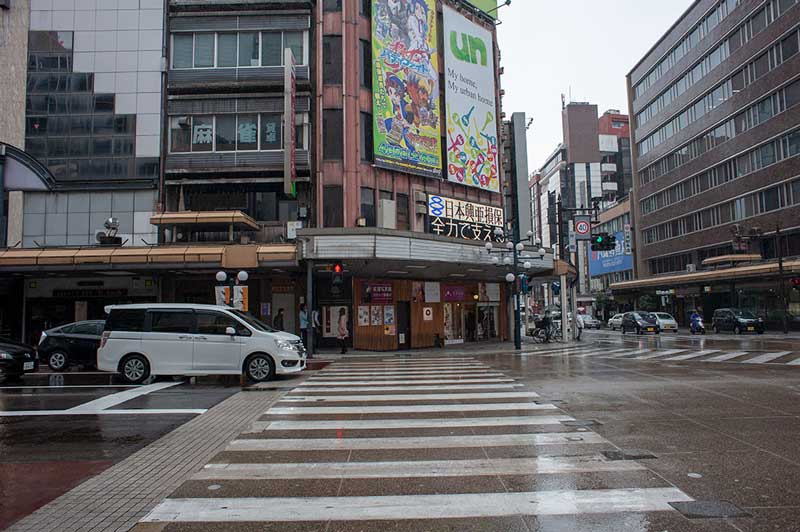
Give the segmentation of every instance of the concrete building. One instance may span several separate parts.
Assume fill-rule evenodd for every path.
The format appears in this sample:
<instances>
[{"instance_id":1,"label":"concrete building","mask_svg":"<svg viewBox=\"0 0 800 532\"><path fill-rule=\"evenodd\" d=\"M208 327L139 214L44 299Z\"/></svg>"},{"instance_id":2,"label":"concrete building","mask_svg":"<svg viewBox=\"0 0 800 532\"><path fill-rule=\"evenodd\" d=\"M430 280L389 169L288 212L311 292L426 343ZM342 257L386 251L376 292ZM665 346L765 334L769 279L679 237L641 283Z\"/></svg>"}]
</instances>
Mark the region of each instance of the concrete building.
<instances>
[{"instance_id":1,"label":"concrete building","mask_svg":"<svg viewBox=\"0 0 800 532\"><path fill-rule=\"evenodd\" d=\"M800 27L800 8L795 0L698 0L679 18L627 75L634 175L633 215L637 236L638 280L612 286L615 294L628 295L632 301L643 295L681 316L700 305L708 316L716 307L739 306L752 310L776 328L786 308L795 316L800 314L800 300L777 275L777 257L786 257L788 272L797 267L800 248L800 189L798 157L800 112L800 60L798 34Z\"/></svg>"},{"instance_id":2,"label":"concrete building","mask_svg":"<svg viewBox=\"0 0 800 532\"><path fill-rule=\"evenodd\" d=\"M283 308L285 329L298 332L297 309L304 302L321 313L321 345L334 344L339 311L347 314L355 348L385 350L509 337L511 290L505 280L509 267L494 264L484 244L501 242L519 230L524 240L531 220L528 203L514 204L518 187L526 187L524 114L502 123L499 58L493 17L462 0L417 0L402 14L384 0L354 2L243 0L126 0L68 4L34 0L30 12L24 151L17 155L31 171L22 198L22 233L18 247L0 252L0 270L12 279L3 293L17 311L0 325L32 342L44 328L79 319L101 317L106 304L149 301L214 302L215 273L248 271L248 311L268 322ZM550 274L554 259L529 242L525 251L531 276ZM466 107L457 122L444 110L464 105L463 97L475 99L476 115ZM439 80L468 74L478 90L459 91L458 84ZM450 46L461 35L477 36L468 49ZM116 230L119 245L97 245L113 236ZM343 265L343 276L332 276L332 264ZM111 217L118 230L103 227Z\"/></svg>"}]
</instances>

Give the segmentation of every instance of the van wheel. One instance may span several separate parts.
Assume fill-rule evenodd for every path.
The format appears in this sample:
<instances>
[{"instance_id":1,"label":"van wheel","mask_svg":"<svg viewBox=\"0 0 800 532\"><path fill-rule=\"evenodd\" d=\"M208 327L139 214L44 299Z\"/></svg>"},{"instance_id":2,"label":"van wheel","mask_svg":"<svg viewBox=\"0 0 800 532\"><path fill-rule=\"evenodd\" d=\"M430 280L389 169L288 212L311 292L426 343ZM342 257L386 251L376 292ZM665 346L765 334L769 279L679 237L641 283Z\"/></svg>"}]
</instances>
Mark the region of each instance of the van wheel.
<instances>
[{"instance_id":1,"label":"van wheel","mask_svg":"<svg viewBox=\"0 0 800 532\"><path fill-rule=\"evenodd\" d=\"M120 373L125 381L132 384L139 384L146 380L150 375L150 369L148 361L144 356L138 354L134 354L126 357L120 364Z\"/></svg>"},{"instance_id":2,"label":"van wheel","mask_svg":"<svg viewBox=\"0 0 800 532\"><path fill-rule=\"evenodd\" d=\"M48 364L51 370L59 372L65 370L67 366L68 362L67 354L62 351L54 351L49 355L47 360Z\"/></svg>"},{"instance_id":3,"label":"van wheel","mask_svg":"<svg viewBox=\"0 0 800 532\"><path fill-rule=\"evenodd\" d=\"M256 354L249 358L245 368L246 376L251 380L257 382L262 382L270 380L275 376L275 366L272 360L269 356L262 354Z\"/></svg>"}]
</instances>

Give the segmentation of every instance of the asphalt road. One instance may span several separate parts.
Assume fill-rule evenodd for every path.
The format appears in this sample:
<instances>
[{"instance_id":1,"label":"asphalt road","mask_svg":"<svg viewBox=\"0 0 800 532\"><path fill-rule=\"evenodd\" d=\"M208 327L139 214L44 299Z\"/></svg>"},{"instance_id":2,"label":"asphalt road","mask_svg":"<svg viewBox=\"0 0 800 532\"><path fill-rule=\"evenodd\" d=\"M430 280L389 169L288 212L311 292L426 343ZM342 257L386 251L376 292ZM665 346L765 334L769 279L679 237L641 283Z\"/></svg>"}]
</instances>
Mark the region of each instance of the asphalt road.
<instances>
[{"instance_id":1,"label":"asphalt road","mask_svg":"<svg viewBox=\"0 0 800 532\"><path fill-rule=\"evenodd\" d=\"M162 380L143 386L123 386L115 376L98 372L80 372L54 373L44 370L38 373L26 375L22 381L0 384L0 530L82 482L130 455L240 390L238 382L211 380L202 384L192 384L183 380Z\"/></svg>"}]
</instances>

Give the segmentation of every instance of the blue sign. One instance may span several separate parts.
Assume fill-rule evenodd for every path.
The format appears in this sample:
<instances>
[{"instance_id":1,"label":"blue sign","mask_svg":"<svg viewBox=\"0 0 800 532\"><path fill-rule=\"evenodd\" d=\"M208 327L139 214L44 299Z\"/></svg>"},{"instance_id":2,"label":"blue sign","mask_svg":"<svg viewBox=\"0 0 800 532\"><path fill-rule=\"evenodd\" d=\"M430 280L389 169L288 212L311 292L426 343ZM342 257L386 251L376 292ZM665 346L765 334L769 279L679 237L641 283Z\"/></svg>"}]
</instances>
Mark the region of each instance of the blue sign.
<instances>
[{"instance_id":1,"label":"blue sign","mask_svg":"<svg viewBox=\"0 0 800 532\"><path fill-rule=\"evenodd\" d=\"M589 267L591 276L598 276L633 269L633 259L632 255L625 255L624 250L624 236L623 232L616 232L616 245L614 250L604 251L590 251L590 262Z\"/></svg>"}]
</instances>

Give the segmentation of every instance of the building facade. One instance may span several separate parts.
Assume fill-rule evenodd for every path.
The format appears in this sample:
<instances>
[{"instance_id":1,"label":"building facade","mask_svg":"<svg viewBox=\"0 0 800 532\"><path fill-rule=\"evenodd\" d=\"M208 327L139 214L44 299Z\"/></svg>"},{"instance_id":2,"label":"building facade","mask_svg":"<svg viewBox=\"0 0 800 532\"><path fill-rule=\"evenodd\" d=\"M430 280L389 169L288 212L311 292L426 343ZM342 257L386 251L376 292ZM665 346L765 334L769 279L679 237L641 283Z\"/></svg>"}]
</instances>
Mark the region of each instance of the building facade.
<instances>
[{"instance_id":1,"label":"building facade","mask_svg":"<svg viewBox=\"0 0 800 532\"><path fill-rule=\"evenodd\" d=\"M22 311L8 314L1 326L31 342L45 328L80 319L102 317L105 304L151 301L214 302L217 271L232 279L240 269L248 273L248 311L270 323L283 308L285 330L298 332L301 303L320 311L319 345L334 345L339 312L347 314L351 341L356 348L386 350L509 337L510 288L504 280L508 268L493 264L484 244L500 243L518 233L526 237L530 214L512 205L524 159L524 114L502 123L499 58L493 17L461 0L384 1L154 0L61 3L33 0L26 22L24 133L16 140L15 165L30 171L14 180L12 194L20 194L21 233L18 244L0 253L0 268L10 280L3 292ZM552 255L540 256L530 241L531 276L552 271ZM332 265L343 265L342 276L332 276Z\"/></svg>"},{"instance_id":2,"label":"building facade","mask_svg":"<svg viewBox=\"0 0 800 532\"><path fill-rule=\"evenodd\" d=\"M787 308L796 316L800 311L795 292L788 290L791 301L782 301L788 289L775 273L753 279L739 268L731 267L713 282L703 282L702 269L742 263L744 254L752 256L752 262L768 267L780 257L800 256L800 190L798 158L800 111L799 45L800 9L795 1L701 0L695 2L627 75L634 175L632 209L637 238L638 281L616 287L621 293L654 292L660 275L676 276L685 280L677 295L659 298L658 303L683 315L690 307L704 305L706 314L721 306L745 306L774 323ZM661 291L675 287L659 286Z\"/></svg>"}]
</instances>

